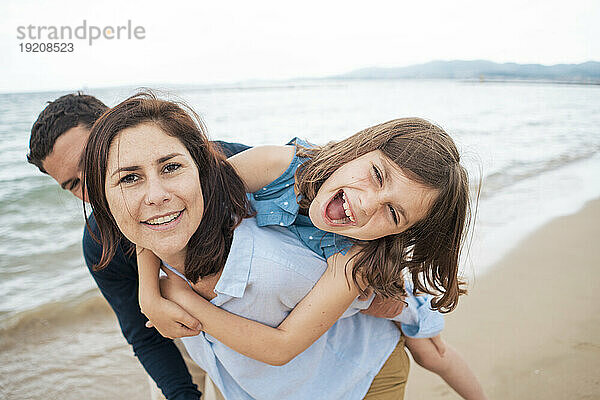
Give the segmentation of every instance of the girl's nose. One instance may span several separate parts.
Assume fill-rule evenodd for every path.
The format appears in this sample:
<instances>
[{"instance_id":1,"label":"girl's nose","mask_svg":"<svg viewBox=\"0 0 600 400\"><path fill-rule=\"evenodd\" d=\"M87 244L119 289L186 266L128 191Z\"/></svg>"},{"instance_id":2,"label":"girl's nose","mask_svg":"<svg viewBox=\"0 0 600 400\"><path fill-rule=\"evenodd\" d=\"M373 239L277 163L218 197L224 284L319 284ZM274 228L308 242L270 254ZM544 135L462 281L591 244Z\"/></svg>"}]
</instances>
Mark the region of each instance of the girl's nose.
<instances>
[{"instance_id":1,"label":"girl's nose","mask_svg":"<svg viewBox=\"0 0 600 400\"><path fill-rule=\"evenodd\" d=\"M148 205L160 205L170 200L171 198L171 194L169 190L165 187L159 179L153 179L148 181L147 188L145 203Z\"/></svg>"},{"instance_id":2,"label":"girl's nose","mask_svg":"<svg viewBox=\"0 0 600 400\"><path fill-rule=\"evenodd\" d=\"M364 193L361 199L361 203L362 209L365 214L369 216L373 215L378 209L380 204L377 194L374 192L368 192Z\"/></svg>"}]
</instances>

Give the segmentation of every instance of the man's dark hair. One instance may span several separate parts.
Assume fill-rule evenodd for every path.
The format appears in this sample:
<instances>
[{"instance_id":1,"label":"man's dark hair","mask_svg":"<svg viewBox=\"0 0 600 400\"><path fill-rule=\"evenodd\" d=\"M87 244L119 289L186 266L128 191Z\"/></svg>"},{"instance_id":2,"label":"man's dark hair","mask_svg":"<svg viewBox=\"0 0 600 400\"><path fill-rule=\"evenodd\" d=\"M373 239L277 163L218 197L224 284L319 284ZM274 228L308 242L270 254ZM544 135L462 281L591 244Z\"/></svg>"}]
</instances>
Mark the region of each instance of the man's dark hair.
<instances>
[{"instance_id":1,"label":"man's dark hair","mask_svg":"<svg viewBox=\"0 0 600 400\"><path fill-rule=\"evenodd\" d=\"M58 138L68 130L79 125L83 126L90 129L94 123L108 108L105 104L95 97L79 93L64 95L53 101L49 101L47 106L39 115L32 127L29 147L30 151L27 155L28 162L37 166L41 172L47 173L42 164L43 160L52 152L55 143Z\"/></svg>"}]
</instances>

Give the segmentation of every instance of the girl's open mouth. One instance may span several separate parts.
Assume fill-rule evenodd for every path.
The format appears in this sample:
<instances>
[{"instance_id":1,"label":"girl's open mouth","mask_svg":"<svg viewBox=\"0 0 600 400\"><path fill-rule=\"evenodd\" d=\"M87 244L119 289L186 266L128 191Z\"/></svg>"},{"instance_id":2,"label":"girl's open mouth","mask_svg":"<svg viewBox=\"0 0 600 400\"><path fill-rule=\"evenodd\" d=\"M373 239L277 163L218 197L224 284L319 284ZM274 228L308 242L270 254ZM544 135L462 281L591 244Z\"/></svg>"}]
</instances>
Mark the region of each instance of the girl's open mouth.
<instances>
[{"instance_id":1,"label":"girl's open mouth","mask_svg":"<svg viewBox=\"0 0 600 400\"><path fill-rule=\"evenodd\" d=\"M152 230L166 230L170 229L176 225L180 220L182 215L185 210L186 209L179 211L167 214L162 216L149 219L145 221L140 222Z\"/></svg>"},{"instance_id":2,"label":"girl's open mouth","mask_svg":"<svg viewBox=\"0 0 600 400\"><path fill-rule=\"evenodd\" d=\"M339 190L331 199L325 208L324 216L326 221L332 225L355 225L356 220L349 203L343 190Z\"/></svg>"}]
</instances>

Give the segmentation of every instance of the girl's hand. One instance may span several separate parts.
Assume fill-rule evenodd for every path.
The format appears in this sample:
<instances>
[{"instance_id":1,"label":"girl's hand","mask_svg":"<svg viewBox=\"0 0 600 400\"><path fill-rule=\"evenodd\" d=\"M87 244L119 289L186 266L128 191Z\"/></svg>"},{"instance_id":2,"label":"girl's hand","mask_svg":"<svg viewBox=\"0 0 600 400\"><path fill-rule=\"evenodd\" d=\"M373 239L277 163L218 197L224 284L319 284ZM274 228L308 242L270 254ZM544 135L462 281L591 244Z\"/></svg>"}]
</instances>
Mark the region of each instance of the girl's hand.
<instances>
[{"instance_id":1,"label":"girl's hand","mask_svg":"<svg viewBox=\"0 0 600 400\"><path fill-rule=\"evenodd\" d=\"M154 301L152 306L145 309L145 314L150 320L145 324L149 328L153 327L157 329L162 336L172 339L176 338L199 335L202 327L199 321L188 313L176 303L172 301L161 297L158 301Z\"/></svg>"},{"instance_id":2,"label":"girl's hand","mask_svg":"<svg viewBox=\"0 0 600 400\"><path fill-rule=\"evenodd\" d=\"M385 318L390 319L395 317L400 314L405 306L405 301L386 298L383 298L381 295L377 294L369 307L361 312L375 317L381 318ZM362 298L358 298L362 300Z\"/></svg>"},{"instance_id":3,"label":"girl's hand","mask_svg":"<svg viewBox=\"0 0 600 400\"><path fill-rule=\"evenodd\" d=\"M175 296L190 288L185 282L171 271L167 270L167 277L159 279L159 283L161 296L153 297L149 300L145 298L143 312L149 319L145 326L150 327L155 327L159 332L163 336L171 339L175 338L198 335L202 328L200 322L176 303Z\"/></svg>"}]
</instances>

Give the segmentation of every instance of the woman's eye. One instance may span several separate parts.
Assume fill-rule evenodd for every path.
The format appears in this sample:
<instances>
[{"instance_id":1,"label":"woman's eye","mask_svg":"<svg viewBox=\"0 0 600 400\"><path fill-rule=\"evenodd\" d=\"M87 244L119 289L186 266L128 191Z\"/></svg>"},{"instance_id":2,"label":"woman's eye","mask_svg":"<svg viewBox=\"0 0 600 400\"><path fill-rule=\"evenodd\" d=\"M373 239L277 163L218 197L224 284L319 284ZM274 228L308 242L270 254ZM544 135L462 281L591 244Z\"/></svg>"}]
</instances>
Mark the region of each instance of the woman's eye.
<instances>
[{"instance_id":1,"label":"woman's eye","mask_svg":"<svg viewBox=\"0 0 600 400\"><path fill-rule=\"evenodd\" d=\"M137 175L135 174L128 174L121 178L119 181L121 184L130 184L135 182L139 179Z\"/></svg>"},{"instance_id":2,"label":"woman's eye","mask_svg":"<svg viewBox=\"0 0 600 400\"><path fill-rule=\"evenodd\" d=\"M398 223L398 218L396 212L392 206L390 205L388 205L388 207L394 222L397 226Z\"/></svg>"},{"instance_id":3,"label":"woman's eye","mask_svg":"<svg viewBox=\"0 0 600 400\"><path fill-rule=\"evenodd\" d=\"M378 168L374 165L373 166L373 170L376 178L380 185L382 185L383 181L382 175L381 174Z\"/></svg>"},{"instance_id":4,"label":"woman's eye","mask_svg":"<svg viewBox=\"0 0 600 400\"><path fill-rule=\"evenodd\" d=\"M175 163L169 163L171 164L167 164L163 169L164 172L169 173L173 172L177 170L181 167L181 164Z\"/></svg>"}]
</instances>

